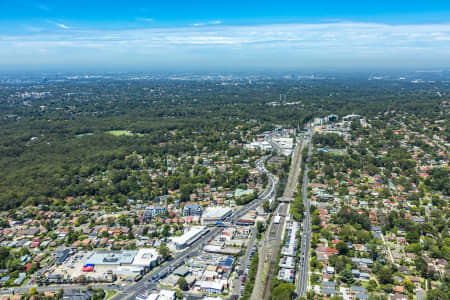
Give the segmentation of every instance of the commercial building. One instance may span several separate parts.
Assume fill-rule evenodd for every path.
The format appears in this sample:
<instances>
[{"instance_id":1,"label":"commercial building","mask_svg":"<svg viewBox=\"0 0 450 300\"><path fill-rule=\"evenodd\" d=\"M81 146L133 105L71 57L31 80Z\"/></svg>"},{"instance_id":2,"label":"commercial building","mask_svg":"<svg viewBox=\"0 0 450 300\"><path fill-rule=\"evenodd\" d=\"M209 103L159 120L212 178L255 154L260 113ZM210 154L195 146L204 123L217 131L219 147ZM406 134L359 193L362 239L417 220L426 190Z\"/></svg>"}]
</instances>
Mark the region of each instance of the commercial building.
<instances>
[{"instance_id":1,"label":"commercial building","mask_svg":"<svg viewBox=\"0 0 450 300\"><path fill-rule=\"evenodd\" d=\"M223 221L227 217L232 215L232 211L231 208L223 207L207 207L207 208L203 214L202 221L203 225L209 225L214 224L217 222Z\"/></svg>"},{"instance_id":2,"label":"commercial building","mask_svg":"<svg viewBox=\"0 0 450 300\"><path fill-rule=\"evenodd\" d=\"M241 226L251 226L255 224L255 221L251 219L245 219L241 218L241 219L236 220L236 225Z\"/></svg>"},{"instance_id":3,"label":"commercial building","mask_svg":"<svg viewBox=\"0 0 450 300\"><path fill-rule=\"evenodd\" d=\"M293 138L283 137L276 137L278 138L273 138L272 141L279 146L282 150L283 155L287 156L291 155L294 143L294 139Z\"/></svg>"},{"instance_id":4,"label":"commercial building","mask_svg":"<svg viewBox=\"0 0 450 300\"><path fill-rule=\"evenodd\" d=\"M118 279L129 281L134 281L138 280L142 276L144 272L142 267L128 266L121 266L116 268L114 272Z\"/></svg>"},{"instance_id":5,"label":"commercial building","mask_svg":"<svg viewBox=\"0 0 450 300\"><path fill-rule=\"evenodd\" d=\"M160 256L155 248L142 248L144 249L140 249L134 258L132 265L135 266L147 268L151 269L155 267L159 264L160 258Z\"/></svg>"},{"instance_id":6,"label":"commercial building","mask_svg":"<svg viewBox=\"0 0 450 300\"><path fill-rule=\"evenodd\" d=\"M176 293L177 292L169 290L163 289L158 292L154 292L146 291L141 293L137 295L135 299L138 300L175 300L176 298Z\"/></svg>"},{"instance_id":7,"label":"commercial building","mask_svg":"<svg viewBox=\"0 0 450 300\"><path fill-rule=\"evenodd\" d=\"M224 280L217 280L215 281L200 281L199 283L199 287L200 291L205 292L211 294L221 294L223 290L225 285L226 285L226 281Z\"/></svg>"},{"instance_id":8,"label":"commercial building","mask_svg":"<svg viewBox=\"0 0 450 300\"><path fill-rule=\"evenodd\" d=\"M132 265L134 259L138 253L138 251L132 250L126 250L122 251L100 251L92 253L87 259L85 265L91 265L98 266L96 265L105 266L121 266Z\"/></svg>"},{"instance_id":9,"label":"commercial building","mask_svg":"<svg viewBox=\"0 0 450 300\"><path fill-rule=\"evenodd\" d=\"M175 237L171 237L171 243L168 245L177 250L180 250L185 248L189 246L210 230L207 227L203 226L192 226L181 236Z\"/></svg>"},{"instance_id":10,"label":"commercial building","mask_svg":"<svg viewBox=\"0 0 450 300\"><path fill-rule=\"evenodd\" d=\"M245 148L249 150L258 149L264 151L272 151L273 149L272 145L269 142L265 141L255 141L248 144L244 145L244 149Z\"/></svg>"}]
</instances>

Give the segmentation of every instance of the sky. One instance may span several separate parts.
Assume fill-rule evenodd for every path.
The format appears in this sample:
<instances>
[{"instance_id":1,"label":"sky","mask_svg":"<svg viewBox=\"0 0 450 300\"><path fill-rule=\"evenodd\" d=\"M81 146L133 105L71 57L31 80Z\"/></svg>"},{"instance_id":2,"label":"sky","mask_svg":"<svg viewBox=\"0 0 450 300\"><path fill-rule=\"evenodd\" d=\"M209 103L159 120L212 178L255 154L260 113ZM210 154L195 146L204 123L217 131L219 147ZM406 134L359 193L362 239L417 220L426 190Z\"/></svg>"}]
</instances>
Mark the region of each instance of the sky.
<instances>
[{"instance_id":1,"label":"sky","mask_svg":"<svg viewBox=\"0 0 450 300\"><path fill-rule=\"evenodd\" d=\"M227 0L191 1L75 0L32 1L0 0L0 70L32 70L161 71L220 71L283 70L296 71L309 70L414 69L450 69L450 0L435 0L422 1L408 0L348 1L342 0L302 1Z\"/></svg>"}]
</instances>

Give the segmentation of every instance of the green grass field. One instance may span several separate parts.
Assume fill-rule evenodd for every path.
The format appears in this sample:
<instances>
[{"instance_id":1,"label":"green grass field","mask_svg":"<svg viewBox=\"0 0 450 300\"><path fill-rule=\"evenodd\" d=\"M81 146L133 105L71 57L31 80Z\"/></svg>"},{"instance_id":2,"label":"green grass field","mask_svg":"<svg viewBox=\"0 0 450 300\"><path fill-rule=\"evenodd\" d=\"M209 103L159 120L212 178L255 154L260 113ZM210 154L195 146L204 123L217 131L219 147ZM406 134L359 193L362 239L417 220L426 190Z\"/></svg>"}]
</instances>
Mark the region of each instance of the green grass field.
<instances>
[{"instance_id":1,"label":"green grass field","mask_svg":"<svg viewBox=\"0 0 450 300\"><path fill-rule=\"evenodd\" d=\"M134 135L134 134L126 130L110 130L112 131L108 131L106 132L115 136L130 136Z\"/></svg>"}]
</instances>

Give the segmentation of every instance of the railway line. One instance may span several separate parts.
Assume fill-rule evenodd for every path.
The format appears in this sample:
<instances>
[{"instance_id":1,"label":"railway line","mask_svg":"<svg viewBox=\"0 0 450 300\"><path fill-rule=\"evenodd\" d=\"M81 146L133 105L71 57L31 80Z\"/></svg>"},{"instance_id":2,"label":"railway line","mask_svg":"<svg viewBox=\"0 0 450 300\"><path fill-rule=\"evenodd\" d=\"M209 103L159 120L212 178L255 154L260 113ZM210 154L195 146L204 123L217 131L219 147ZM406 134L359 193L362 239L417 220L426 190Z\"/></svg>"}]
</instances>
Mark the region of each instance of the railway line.
<instances>
[{"instance_id":1,"label":"railway line","mask_svg":"<svg viewBox=\"0 0 450 300\"><path fill-rule=\"evenodd\" d=\"M283 233L285 226L286 217L289 213L290 201L292 201L297 185L301 164L301 154L304 145L302 140L297 145L294 152L288 179L283 195L273 217L268 229L268 233L265 237L260 252L258 268L255 284L251 299L254 300L268 300L270 296L270 289L272 280L276 274L274 274L279 252L283 238ZM276 223L275 221L275 216L279 216Z\"/></svg>"}]
</instances>

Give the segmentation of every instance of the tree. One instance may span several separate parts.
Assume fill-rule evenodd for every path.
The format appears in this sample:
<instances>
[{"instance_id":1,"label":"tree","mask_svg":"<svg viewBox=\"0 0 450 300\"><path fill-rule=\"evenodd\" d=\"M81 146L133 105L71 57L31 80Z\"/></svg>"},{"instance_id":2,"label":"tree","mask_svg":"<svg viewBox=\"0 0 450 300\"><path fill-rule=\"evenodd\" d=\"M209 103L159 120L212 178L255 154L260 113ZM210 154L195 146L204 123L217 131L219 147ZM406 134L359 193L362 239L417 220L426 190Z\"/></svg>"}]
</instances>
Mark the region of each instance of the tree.
<instances>
[{"instance_id":1,"label":"tree","mask_svg":"<svg viewBox=\"0 0 450 300\"><path fill-rule=\"evenodd\" d=\"M378 279L381 284L388 284L393 283L392 271L390 267L387 266L383 266L378 272Z\"/></svg>"},{"instance_id":2,"label":"tree","mask_svg":"<svg viewBox=\"0 0 450 300\"><path fill-rule=\"evenodd\" d=\"M310 279L312 284L316 284L320 282L320 275L316 273L312 273L311 276L311 278Z\"/></svg>"},{"instance_id":3,"label":"tree","mask_svg":"<svg viewBox=\"0 0 450 300\"><path fill-rule=\"evenodd\" d=\"M257 225L257 232L260 233L264 232L265 228L264 223L262 221L258 221L256 225Z\"/></svg>"},{"instance_id":4,"label":"tree","mask_svg":"<svg viewBox=\"0 0 450 300\"><path fill-rule=\"evenodd\" d=\"M345 269L345 262L342 256L337 256L335 263L335 272L339 273L343 270Z\"/></svg>"},{"instance_id":5,"label":"tree","mask_svg":"<svg viewBox=\"0 0 450 300\"><path fill-rule=\"evenodd\" d=\"M94 293L92 299L93 300L103 300L105 297L105 293L103 289L96 289L95 291L94 289Z\"/></svg>"},{"instance_id":6,"label":"tree","mask_svg":"<svg viewBox=\"0 0 450 300\"><path fill-rule=\"evenodd\" d=\"M319 226L320 226L321 222L320 217L318 215L314 214L312 218L312 225Z\"/></svg>"},{"instance_id":7,"label":"tree","mask_svg":"<svg viewBox=\"0 0 450 300\"><path fill-rule=\"evenodd\" d=\"M146 235L148 233L149 229L149 227L148 226L144 226L143 231L143 235Z\"/></svg>"},{"instance_id":8,"label":"tree","mask_svg":"<svg viewBox=\"0 0 450 300\"><path fill-rule=\"evenodd\" d=\"M163 258L164 260L168 258L170 255L169 249L165 243L161 243L160 248L159 246L158 252Z\"/></svg>"},{"instance_id":9,"label":"tree","mask_svg":"<svg viewBox=\"0 0 450 300\"><path fill-rule=\"evenodd\" d=\"M184 277L180 277L177 282L178 285L181 290L186 291L187 291L189 287L188 286L186 279Z\"/></svg>"},{"instance_id":10,"label":"tree","mask_svg":"<svg viewBox=\"0 0 450 300\"><path fill-rule=\"evenodd\" d=\"M406 240L410 243L418 243L419 241L419 232L417 230L414 230L407 232L405 238L406 236Z\"/></svg>"},{"instance_id":11,"label":"tree","mask_svg":"<svg viewBox=\"0 0 450 300\"><path fill-rule=\"evenodd\" d=\"M406 290L410 293L413 293L415 288L415 286L408 277L404 281L404 286Z\"/></svg>"},{"instance_id":12,"label":"tree","mask_svg":"<svg viewBox=\"0 0 450 300\"><path fill-rule=\"evenodd\" d=\"M293 284L289 283L282 283L274 289L271 294L271 299L274 300L287 300L291 299L293 294L295 290L295 286Z\"/></svg>"},{"instance_id":13,"label":"tree","mask_svg":"<svg viewBox=\"0 0 450 300\"><path fill-rule=\"evenodd\" d=\"M37 291L35 287L31 287L29 291L30 295L34 295L38 292Z\"/></svg>"},{"instance_id":14,"label":"tree","mask_svg":"<svg viewBox=\"0 0 450 300\"><path fill-rule=\"evenodd\" d=\"M426 277L427 275L428 265L424 259L422 257L418 256L415 260L414 263L415 261L416 270L420 272L422 276Z\"/></svg>"},{"instance_id":15,"label":"tree","mask_svg":"<svg viewBox=\"0 0 450 300\"><path fill-rule=\"evenodd\" d=\"M377 287L377 282L375 280L371 279L372 280L369 280L367 288L368 288L368 291L373 292L371 291L375 291Z\"/></svg>"},{"instance_id":16,"label":"tree","mask_svg":"<svg viewBox=\"0 0 450 300\"><path fill-rule=\"evenodd\" d=\"M191 193L193 189L192 185L190 184L184 184L180 186L181 197L181 201L186 202L184 201L188 201Z\"/></svg>"},{"instance_id":17,"label":"tree","mask_svg":"<svg viewBox=\"0 0 450 300\"><path fill-rule=\"evenodd\" d=\"M323 171L326 177L329 178L333 178L334 172L333 167L329 165L325 165L323 168Z\"/></svg>"},{"instance_id":18,"label":"tree","mask_svg":"<svg viewBox=\"0 0 450 300\"><path fill-rule=\"evenodd\" d=\"M346 269L340 273L341 277L340 278L342 282L349 284L353 283L353 280L354 282L352 271L350 269Z\"/></svg>"},{"instance_id":19,"label":"tree","mask_svg":"<svg viewBox=\"0 0 450 300\"><path fill-rule=\"evenodd\" d=\"M268 213L270 210L270 204L269 200L266 200L263 204L263 206L264 212Z\"/></svg>"},{"instance_id":20,"label":"tree","mask_svg":"<svg viewBox=\"0 0 450 300\"><path fill-rule=\"evenodd\" d=\"M428 290L426 294L426 299L429 300L447 300L448 298L448 296L442 291L438 289L430 289L432 290Z\"/></svg>"},{"instance_id":21,"label":"tree","mask_svg":"<svg viewBox=\"0 0 450 300\"><path fill-rule=\"evenodd\" d=\"M170 226L167 224L166 223L163 227L162 234L164 237L168 237L170 234Z\"/></svg>"},{"instance_id":22,"label":"tree","mask_svg":"<svg viewBox=\"0 0 450 300\"><path fill-rule=\"evenodd\" d=\"M354 130L358 129L362 127L361 124L360 120L358 119L356 120L354 120L352 121L350 126L352 130Z\"/></svg>"},{"instance_id":23,"label":"tree","mask_svg":"<svg viewBox=\"0 0 450 300\"><path fill-rule=\"evenodd\" d=\"M339 252L340 255L344 255L348 254L349 249L346 243L342 241L340 241L336 246L336 248Z\"/></svg>"}]
</instances>

